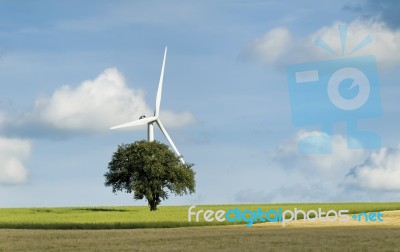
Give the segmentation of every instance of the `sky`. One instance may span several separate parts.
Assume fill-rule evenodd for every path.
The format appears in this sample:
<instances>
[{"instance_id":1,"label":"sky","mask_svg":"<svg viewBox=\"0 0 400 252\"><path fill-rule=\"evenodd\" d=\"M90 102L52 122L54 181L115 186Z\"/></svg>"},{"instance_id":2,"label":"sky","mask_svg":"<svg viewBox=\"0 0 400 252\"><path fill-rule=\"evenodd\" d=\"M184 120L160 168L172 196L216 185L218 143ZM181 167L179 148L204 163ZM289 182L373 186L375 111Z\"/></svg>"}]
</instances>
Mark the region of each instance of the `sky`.
<instances>
[{"instance_id":1,"label":"sky","mask_svg":"<svg viewBox=\"0 0 400 252\"><path fill-rule=\"evenodd\" d=\"M111 126L138 119L140 115L153 113L164 48L168 48L160 117L186 162L195 163L196 193L179 197L171 195L162 205L361 201L400 201L400 136L399 125L400 33L399 2L394 0L284 1L273 0L193 1L104 1L0 0L0 207L146 205L146 201L135 201L133 196L122 192L115 194L104 185L108 162L119 144L132 142L146 138L146 126L124 130L109 130ZM361 148L355 150L348 147L347 121L332 122L332 153L318 154L304 154L297 148L304 137L319 135L328 136L320 124L299 126L293 123L292 97L303 94L290 92L287 67L313 62L322 62L372 55L376 61L376 73L379 79L380 115L354 118L360 129L371 131L380 137L380 146L373 149ZM341 49L339 26L347 26L346 47L343 54L333 54L317 46L316 41L320 38L337 52ZM368 35L372 42L350 56L350 48L355 48ZM160 131L156 128L155 139L167 143Z\"/></svg>"}]
</instances>

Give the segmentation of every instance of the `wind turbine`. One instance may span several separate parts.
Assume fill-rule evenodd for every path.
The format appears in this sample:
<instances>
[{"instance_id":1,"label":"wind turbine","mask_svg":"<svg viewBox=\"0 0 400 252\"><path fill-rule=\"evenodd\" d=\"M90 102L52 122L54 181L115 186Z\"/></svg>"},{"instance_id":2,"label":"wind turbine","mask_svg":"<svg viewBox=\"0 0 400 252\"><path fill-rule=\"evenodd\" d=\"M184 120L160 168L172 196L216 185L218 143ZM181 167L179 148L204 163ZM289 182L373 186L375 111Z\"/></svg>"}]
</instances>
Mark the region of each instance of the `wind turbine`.
<instances>
[{"instance_id":1,"label":"wind turbine","mask_svg":"<svg viewBox=\"0 0 400 252\"><path fill-rule=\"evenodd\" d=\"M148 117L142 116L137 120L123 124L111 127L110 129L116 129L129 127L147 124L148 132L148 142L154 141L154 128L153 124L156 123L172 147L176 154L184 165L185 163L182 157L171 138L159 118L162 90L164 73L166 58L167 50L167 46L165 48L161 72L156 99L156 104L154 114L154 116Z\"/></svg>"}]
</instances>

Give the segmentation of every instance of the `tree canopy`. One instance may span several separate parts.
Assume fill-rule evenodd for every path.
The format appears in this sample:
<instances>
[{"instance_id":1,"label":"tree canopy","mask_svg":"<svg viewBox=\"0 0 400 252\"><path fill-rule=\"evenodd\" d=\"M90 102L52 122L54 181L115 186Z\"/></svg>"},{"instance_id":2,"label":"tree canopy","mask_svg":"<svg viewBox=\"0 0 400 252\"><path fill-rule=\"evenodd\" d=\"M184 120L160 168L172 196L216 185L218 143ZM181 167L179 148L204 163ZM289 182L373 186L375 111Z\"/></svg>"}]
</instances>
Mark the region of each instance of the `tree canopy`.
<instances>
[{"instance_id":1,"label":"tree canopy","mask_svg":"<svg viewBox=\"0 0 400 252\"><path fill-rule=\"evenodd\" d=\"M168 146L157 141L150 142L143 140L128 144L119 145L117 151L113 154L112 159L108 165L108 171L104 175L106 179L105 186L112 186L112 192L123 191L129 193L134 193L134 199L141 199L146 198L151 211L155 211L162 200L168 199L168 191L180 196L186 194L195 192L195 173L192 168L194 164L183 164L177 156L170 150Z\"/></svg>"}]
</instances>

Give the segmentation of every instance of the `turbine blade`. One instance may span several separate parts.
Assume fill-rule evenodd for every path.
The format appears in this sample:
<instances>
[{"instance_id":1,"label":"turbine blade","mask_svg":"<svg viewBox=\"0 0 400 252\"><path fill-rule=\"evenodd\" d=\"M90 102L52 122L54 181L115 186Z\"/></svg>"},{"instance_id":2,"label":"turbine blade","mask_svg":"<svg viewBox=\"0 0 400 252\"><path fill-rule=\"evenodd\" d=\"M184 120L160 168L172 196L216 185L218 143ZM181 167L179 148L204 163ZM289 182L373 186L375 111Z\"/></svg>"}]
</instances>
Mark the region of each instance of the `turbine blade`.
<instances>
[{"instance_id":1,"label":"turbine blade","mask_svg":"<svg viewBox=\"0 0 400 252\"><path fill-rule=\"evenodd\" d=\"M143 125L153 121L156 121L158 118L154 116L155 117L149 117L137 120L127 123L111 127L110 129L116 129L130 127L134 126Z\"/></svg>"},{"instance_id":2,"label":"turbine blade","mask_svg":"<svg viewBox=\"0 0 400 252\"><path fill-rule=\"evenodd\" d=\"M185 164L185 163L182 157L174 143L168 133L159 119L157 119L156 122L158 125L160 129L164 135L165 136L172 147L176 154L180 159L183 164Z\"/></svg>"},{"instance_id":3,"label":"turbine blade","mask_svg":"<svg viewBox=\"0 0 400 252\"><path fill-rule=\"evenodd\" d=\"M161 99L162 94L162 90L164 74L165 65L166 61L167 47L165 47L164 55L163 60L162 66L159 83L157 93L156 99L155 116L157 116L159 115Z\"/></svg>"}]
</instances>

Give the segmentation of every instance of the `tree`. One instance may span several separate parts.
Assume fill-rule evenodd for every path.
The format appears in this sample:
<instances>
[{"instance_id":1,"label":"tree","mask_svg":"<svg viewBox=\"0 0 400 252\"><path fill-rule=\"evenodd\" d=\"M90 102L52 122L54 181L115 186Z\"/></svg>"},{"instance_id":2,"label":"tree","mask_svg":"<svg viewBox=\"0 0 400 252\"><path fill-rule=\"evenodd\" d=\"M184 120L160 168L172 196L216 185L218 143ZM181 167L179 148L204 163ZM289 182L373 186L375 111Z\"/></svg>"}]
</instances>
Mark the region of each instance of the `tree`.
<instances>
[{"instance_id":1,"label":"tree","mask_svg":"<svg viewBox=\"0 0 400 252\"><path fill-rule=\"evenodd\" d=\"M177 195L190 194L195 192L195 173L192 169L193 164L182 164L179 158L170 150L168 146L157 141L150 142L144 140L138 141L131 144L125 144L119 145L117 151L113 154L112 159L108 165L108 172L104 174L106 179L105 186L111 186L114 193L118 191L124 191L128 193L134 193L134 199L141 199L146 198L150 207L150 211L155 211L162 200L168 199L168 191Z\"/></svg>"}]
</instances>

